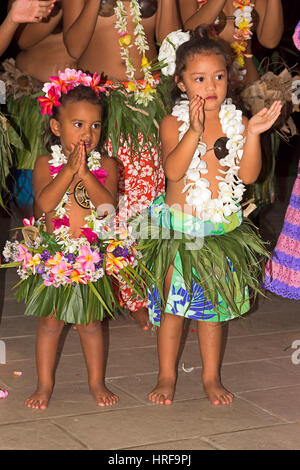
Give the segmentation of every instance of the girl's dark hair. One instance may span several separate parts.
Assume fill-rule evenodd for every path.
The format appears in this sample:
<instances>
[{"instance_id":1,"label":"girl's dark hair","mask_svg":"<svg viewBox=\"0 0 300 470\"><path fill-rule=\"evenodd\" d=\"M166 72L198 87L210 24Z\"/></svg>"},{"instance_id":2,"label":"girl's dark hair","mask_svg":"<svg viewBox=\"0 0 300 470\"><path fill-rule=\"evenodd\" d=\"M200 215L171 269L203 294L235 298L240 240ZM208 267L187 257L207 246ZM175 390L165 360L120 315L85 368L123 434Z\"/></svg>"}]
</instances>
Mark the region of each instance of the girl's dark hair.
<instances>
[{"instance_id":1,"label":"girl's dark hair","mask_svg":"<svg viewBox=\"0 0 300 470\"><path fill-rule=\"evenodd\" d=\"M197 54L208 53L222 55L225 61L228 77L230 76L231 57L229 52L227 52L226 43L219 39L212 38L209 34L210 30L208 26L199 25L196 29L190 31L190 39L179 46L176 52L176 65L171 95L173 106L180 98L182 93L175 82L175 78L180 81L182 80L182 74L185 70L187 65L187 60L191 57Z\"/></svg>"},{"instance_id":2,"label":"girl's dark hair","mask_svg":"<svg viewBox=\"0 0 300 470\"><path fill-rule=\"evenodd\" d=\"M103 119L103 106L101 100L93 90L92 88L82 85L80 85L69 91L67 94L62 94L60 101L63 106L70 102L75 102L86 101L92 104L100 106L101 110L102 117ZM45 131L44 136L44 144L47 150L51 153L51 145L60 145L60 138L54 135L51 130L48 123L47 129ZM54 106L52 118L59 120L60 106Z\"/></svg>"}]
</instances>

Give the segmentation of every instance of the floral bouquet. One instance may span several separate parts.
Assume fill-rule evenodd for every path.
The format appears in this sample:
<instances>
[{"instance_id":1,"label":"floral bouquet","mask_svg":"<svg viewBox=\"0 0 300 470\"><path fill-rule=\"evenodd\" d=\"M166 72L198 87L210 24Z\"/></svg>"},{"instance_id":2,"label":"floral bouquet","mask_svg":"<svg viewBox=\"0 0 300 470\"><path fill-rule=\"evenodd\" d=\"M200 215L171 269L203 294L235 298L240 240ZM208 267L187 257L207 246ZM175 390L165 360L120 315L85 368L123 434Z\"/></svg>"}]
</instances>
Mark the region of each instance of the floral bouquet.
<instances>
[{"instance_id":1,"label":"floral bouquet","mask_svg":"<svg viewBox=\"0 0 300 470\"><path fill-rule=\"evenodd\" d=\"M87 324L89 321L102 320L107 313L113 317L113 313L119 308L116 292L119 283L128 283L135 295L144 296L142 287L146 282L144 273L142 278L138 272L141 266L140 254L135 247L135 241L128 230L120 229L112 232L105 221L98 225L98 234L88 227L83 227L80 237L69 242L43 230L44 222L41 218L36 222L33 217L29 220L24 218L22 231L23 241L7 241L3 253L6 264L0 265L1 268L16 267L21 280L17 285L18 289L16 295L18 301L24 300L26 304L25 315L46 316L55 314L56 319L71 323Z\"/></svg>"}]
</instances>

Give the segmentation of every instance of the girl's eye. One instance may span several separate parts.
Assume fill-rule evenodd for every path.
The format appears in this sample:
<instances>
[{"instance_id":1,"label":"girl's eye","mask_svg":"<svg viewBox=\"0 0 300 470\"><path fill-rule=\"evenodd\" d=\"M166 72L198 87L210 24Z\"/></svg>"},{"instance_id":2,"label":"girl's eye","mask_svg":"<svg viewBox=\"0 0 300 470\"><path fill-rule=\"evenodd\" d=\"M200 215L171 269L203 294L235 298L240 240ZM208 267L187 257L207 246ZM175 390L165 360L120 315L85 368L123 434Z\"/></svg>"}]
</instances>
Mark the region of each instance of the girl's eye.
<instances>
[{"instance_id":1,"label":"girl's eye","mask_svg":"<svg viewBox=\"0 0 300 470\"><path fill-rule=\"evenodd\" d=\"M204 78L202 77L198 77L197 76L196 81L203 82Z\"/></svg>"},{"instance_id":2,"label":"girl's eye","mask_svg":"<svg viewBox=\"0 0 300 470\"><path fill-rule=\"evenodd\" d=\"M217 80L222 80L224 76L223 74L220 74L216 76Z\"/></svg>"},{"instance_id":3,"label":"girl's eye","mask_svg":"<svg viewBox=\"0 0 300 470\"><path fill-rule=\"evenodd\" d=\"M100 123L96 123L92 125L92 128L98 130L96 129L100 129L101 126Z\"/></svg>"},{"instance_id":4,"label":"girl's eye","mask_svg":"<svg viewBox=\"0 0 300 470\"><path fill-rule=\"evenodd\" d=\"M80 122L76 122L75 121L74 126L80 128L82 127L82 123Z\"/></svg>"}]
</instances>

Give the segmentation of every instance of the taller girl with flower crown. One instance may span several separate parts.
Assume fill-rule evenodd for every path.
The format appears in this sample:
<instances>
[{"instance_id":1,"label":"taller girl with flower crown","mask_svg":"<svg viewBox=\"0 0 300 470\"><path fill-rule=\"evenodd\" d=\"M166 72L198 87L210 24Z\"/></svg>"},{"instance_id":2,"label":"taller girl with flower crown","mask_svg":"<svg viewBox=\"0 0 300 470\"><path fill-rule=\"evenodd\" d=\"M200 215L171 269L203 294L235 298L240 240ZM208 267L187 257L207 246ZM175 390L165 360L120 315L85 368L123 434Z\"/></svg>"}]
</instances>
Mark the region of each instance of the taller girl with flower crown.
<instances>
[{"instance_id":1,"label":"taller girl with flower crown","mask_svg":"<svg viewBox=\"0 0 300 470\"><path fill-rule=\"evenodd\" d=\"M167 183L167 192L156 199L150 207L149 219L151 231L156 228L160 235L145 243L144 259L156 278L163 281L149 293L150 320L158 329L158 343L159 371L157 385L148 397L157 404L169 404L173 401L176 379L176 366L184 318L197 320L198 336L202 361L202 381L209 400L214 404L229 404L234 396L221 384L220 371L222 344L222 323L246 313L249 309L249 293L259 291L260 266L256 255L267 255L264 245L249 224L244 222L240 205L245 185L251 183L258 177L261 165L260 134L270 128L280 113L281 103L276 101L269 109L264 109L248 121L227 97L229 60L220 43L208 37L205 29L198 27L194 32L181 34L181 45L177 48L174 78L174 95L175 105L171 114L164 118L160 127L163 162ZM169 54L165 58L166 62L171 59ZM159 314L163 306L165 314Z\"/></svg>"},{"instance_id":2,"label":"taller girl with flower crown","mask_svg":"<svg viewBox=\"0 0 300 470\"><path fill-rule=\"evenodd\" d=\"M22 230L25 240L21 242L7 242L4 252L7 261L12 261L12 266L17 266L21 281L18 291L18 299L24 299L27 305L25 314L38 316L38 326L36 350L38 383L36 391L25 402L28 408L46 409L53 389L54 381L54 368L59 338L65 323L76 324L87 366L90 391L99 406L114 405L119 398L106 388L104 380L104 356L101 321L105 316L113 313L118 306L110 278L133 280L136 253L131 240L123 233L109 237L107 225L103 217L115 208L117 187L117 167L115 161L97 151L101 130L102 117L101 92L106 91L99 85L100 75L91 76L79 71L67 69L44 85L45 96L38 98L44 114L50 114L50 127L53 140L51 148L52 155L42 155L36 162L33 175L35 205L34 210L38 223L32 219L25 221L26 227Z\"/></svg>"}]
</instances>

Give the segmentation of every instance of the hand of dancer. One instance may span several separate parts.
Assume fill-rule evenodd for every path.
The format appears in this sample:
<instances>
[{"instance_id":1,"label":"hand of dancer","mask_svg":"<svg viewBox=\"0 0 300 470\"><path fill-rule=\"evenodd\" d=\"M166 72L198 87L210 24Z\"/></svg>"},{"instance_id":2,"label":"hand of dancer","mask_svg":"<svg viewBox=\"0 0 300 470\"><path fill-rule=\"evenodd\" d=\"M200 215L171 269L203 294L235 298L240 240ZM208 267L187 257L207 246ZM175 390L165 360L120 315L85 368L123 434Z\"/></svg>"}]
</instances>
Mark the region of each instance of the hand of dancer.
<instances>
[{"instance_id":1,"label":"hand of dancer","mask_svg":"<svg viewBox=\"0 0 300 470\"><path fill-rule=\"evenodd\" d=\"M270 129L275 122L279 116L282 108L282 104L281 101L274 101L270 108L264 108L256 114L249 120L248 127L248 132L254 135L258 135Z\"/></svg>"},{"instance_id":2,"label":"hand of dancer","mask_svg":"<svg viewBox=\"0 0 300 470\"><path fill-rule=\"evenodd\" d=\"M49 0L45 1L41 0L15 0L12 4L10 12L11 20L15 23L32 23L39 22L50 14L52 10L56 0Z\"/></svg>"},{"instance_id":3,"label":"hand of dancer","mask_svg":"<svg viewBox=\"0 0 300 470\"><path fill-rule=\"evenodd\" d=\"M85 176L89 173L89 169L87 163L87 154L84 142L80 140L79 163L78 176L80 179L84 179Z\"/></svg>"},{"instance_id":4,"label":"hand of dancer","mask_svg":"<svg viewBox=\"0 0 300 470\"><path fill-rule=\"evenodd\" d=\"M204 128L204 99L199 96L200 95L195 95L190 101L189 109L190 111L190 128L200 136L203 134Z\"/></svg>"},{"instance_id":5,"label":"hand of dancer","mask_svg":"<svg viewBox=\"0 0 300 470\"><path fill-rule=\"evenodd\" d=\"M81 165L81 158L82 146L80 142L75 145L73 143L71 146L71 150L68 156L68 160L65 168L69 169L72 172L73 176L78 172Z\"/></svg>"}]
</instances>

